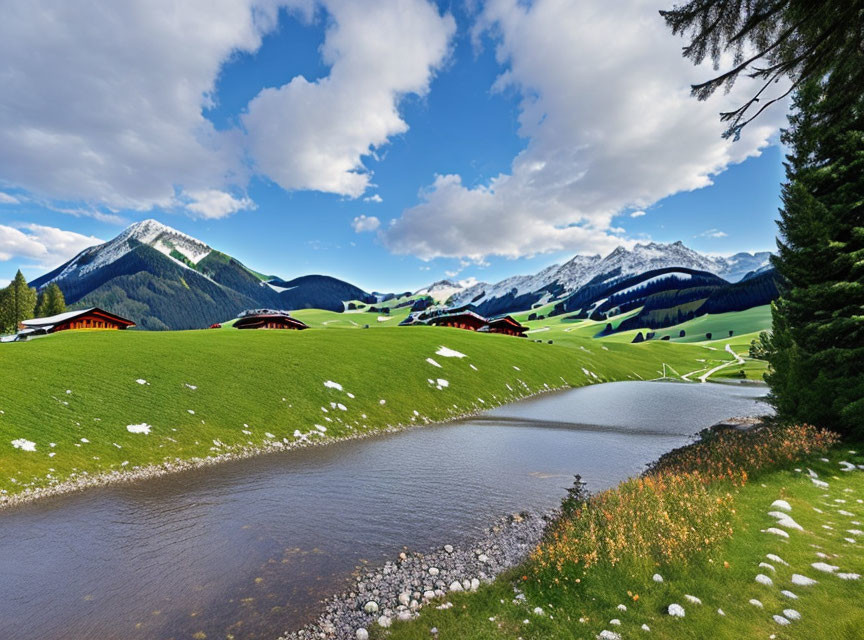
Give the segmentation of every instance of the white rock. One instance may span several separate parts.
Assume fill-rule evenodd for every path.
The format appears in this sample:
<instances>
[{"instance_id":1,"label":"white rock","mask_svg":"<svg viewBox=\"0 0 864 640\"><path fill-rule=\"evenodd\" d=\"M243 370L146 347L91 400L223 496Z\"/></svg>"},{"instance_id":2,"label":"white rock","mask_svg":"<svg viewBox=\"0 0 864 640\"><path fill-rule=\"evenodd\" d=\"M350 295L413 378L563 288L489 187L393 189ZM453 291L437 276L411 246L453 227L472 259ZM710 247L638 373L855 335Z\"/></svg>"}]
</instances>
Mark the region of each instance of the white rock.
<instances>
[{"instance_id":1,"label":"white rock","mask_svg":"<svg viewBox=\"0 0 864 640\"><path fill-rule=\"evenodd\" d=\"M782 626L786 626L790 624L790 621L784 617L779 615L773 615L772 617L774 621L778 624Z\"/></svg>"},{"instance_id":2,"label":"white rock","mask_svg":"<svg viewBox=\"0 0 864 640\"><path fill-rule=\"evenodd\" d=\"M787 501L778 499L774 501L771 505L772 508L774 508L789 512L792 510L791 505Z\"/></svg>"},{"instance_id":3,"label":"white rock","mask_svg":"<svg viewBox=\"0 0 864 640\"><path fill-rule=\"evenodd\" d=\"M423 598L427 600L430 600L435 598L436 596L435 592L432 590L427 590L423 592Z\"/></svg>"},{"instance_id":4,"label":"white rock","mask_svg":"<svg viewBox=\"0 0 864 640\"><path fill-rule=\"evenodd\" d=\"M760 601L756 599L751 599L747 602L752 605L756 607L761 609L765 607L764 606L761 601Z\"/></svg>"},{"instance_id":5,"label":"white rock","mask_svg":"<svg viewBox=\"0 0 864 640\"><path fill-rule=\"evenodd\" d=\"M379 612L379 606L377 602L373 601L368 601L364 606L364 610L366 613L373 614Z\"/></svg>"},{"instance_id":6,"label":"white rock","mask_svg":"<svg viewBox=\"0 0 864 640\"><path fill-rule=\"evenodd\" d=\"M487 555L485 554L480 554L477 559L479 560L477 561L484 563L488 562L489 559Z\"/></svg>"},{"instance_id":7,"label":"white rock","mask_svg":"<svg viewBox=\"0 0 864 640\"><path fill-rule=\"evenodd\" d=\"M785 566L789 566L789 564L776 554L772 554L768 553L765 557L774 562L781 564Z\"/></svg>"},{"instance_id":8,"label":"white rock","mask_svg":"<svg viewBox=\"0 0 864 640\"><path fill-rule=\"evenodd\" d=\"M819 571L829 573L833 573L839 569L839 567L822 562L811 563L811 567Z\"/></svg>"},{"instance_id":9,"label":"white rock","mask_svg":"<svg viewBox=\"0 0 864 640\"><path fill-rule=\"evenodd\" d=\"M765 569L769 570L776 573L776 568L771 565L765 562L760 562L758 566Z\"/></svg>"},{"instance_id":10,"label":"white rock","mask_svg":"<svg viewBox=\"0 0 864 640\"><path fill-rule=\"evenodd\" d=\"M398 599L401 605L408 606L410 602L410 594L405 592L399 594Z\"/></svg>"},{"instance_id":11,"label":"white rock","mask_svg":"<svg viewBox=\"0 0 864 640\"><path fill-rule=\"evenodd\" d=\"M808 577L798 574L793 574L791 578L791 582L796 585L801 586L811 586L817 583L817 581Z\"/></svg>"},{"instance_id":12,"label":"white rock","mask_svg":"<svg viewBox=\"0 0 864 640\"><path fill-rule=\"evenodd\" d=\"M383 628L387 628L391 626L392 622L391 618L385 615L383 615L378 618L377 622L379 626Z\"/></svg>"},{"instance_id":13,"label":"white rock","mask_svg":"<svg viewBox=\"0 0 864 640\"><path fill-rule=\"evenodd\" d=\"M787 590L782 590L780 593L784 596L790 599L797 600L798 596L792 592Z\"/></svg>"},{"instance_id":14,"label":"white rock","mask_svg":"<svg viewBox=\"0 0 864 640\"><path fill-rule=\"evenodd\" d=\"M463 589L462 584L458 581L453 581L449 586L449 590L454 592L463 591Z\"/></svg>"},{"instance_id":15,"label":"white rock","mask_svg":"<svg viewBox=\"0 0 864 640\"><path fill-rule=\"evenodd\" d=\"M435 577L433 576L438 576L440 572L438 568L436 567L430 567L428 570L429 575Z\"/></svg>"},{"instance_id":16,"label":"white rock","mask_svg":"<svg viewBox=\"0 0 864 640\"><path fill-rule=\"evenodd\" d=\"M792 620L797 620L801 618L801 614L797 611L793 609L784 609L783 614L787 619Z\"/></svg>"},{"instance_id":17,"label":"white rock","mask_svg":"<svg viewBox=\"0 0 864 640\"><path fill-rule=\"evenodd\" d=\"M405 622L411 619L411 615L410 611L405 610L401 611L397 614L397 619L400 621Z\"/></svg>"},{"instance_id":18,"label":"white rock","mask_svg":"<svg viewBox=\"0 0 864 640\"><path fill-rule=\"evenodd\" d=\"M454 547L451 545L447 544L443 547L446 553L451 554L454 552Z\"/></svg>"},{"instance_id":19,"label":"white rock","mask_svg":"<svg viewBox=\"0 0 864 640\"><path fill-rule=\"evenodd\" d=\"M816 486L822 488L828 488L829 484L828 483L821 480L815 478L811 478L811 482Z\"/></svg>"},{"instance_id":20,"label":"white rock","mask_svg":"<svg viewBox=\"0 0 864 640\"><path fill-rule=\"evenodd\" d=\"M621 640L620 634L607 630L603 630L600 634L596 635L598 640Z\"/></svg>"},{"instance_id":21,"label":"white rock","mask_svg":"<svg viewBox=\"0 0 864 640\"><path fill-rule=\"evenodd\" d=\"M696 604L702 604L702 602L698 597L692 596L694 595L685 594L685 599L686 599L690 602Z\"/></svg>"},{"instance_id":22,"label":"white rock","mask_svg":"<svg viewBox=\"0 0 864 640\"><path fill-rule=\"evenodd\" d=\"M538 606L533 609L533 613L536 615L543 615L543 610L542 608Z\"/></svg>"},{"instance_id":23,"label":"white rock","mask_svg":"<svg viewBox=\"0 0 864 640\"><path fill-rule=\"evenodd\" d=\"M768 533L782 537L789 538L789 534L785 531L781 529L778 529L774 527L770 527L762 531Z\"/></svg>"},{"instance_id":24,"label":"white rock","mask_svg":"<svg viewBox=\"0 0 864 640\"><path fill-rule=\"evenodd\" d=\"M857 580L861 578L860 574L854 573L837 573L836 575L843 580Z\"/></svg>"},{"instance_id":25,"label":"white rock","mask_svg":"<svg viewBox=\"0 0 864 640\"><path fill-rule=\"evenodd\" d=\"M720 608L717 609L717 614L723 616L725 616L726 615L724 611Z\"/></svg>"},{"instance_id":26,"label":"white rock","mask_svg":"<svg viewBox=\"0 0 864 640\"><path fill-rule=\"evenodd\" d=\"M617 609L621 611L627 611L627 609L626 605L622 604L618 604L620 605L617 605Z\"/></svg>"},{"instance_id":27,"label":"white rock","mask_svg":"<svg viewBox=\"0 0 864 640\"><path fill-rule=\"evenodd\" d=\"M358 628L355 633L356 640L369 640L369 635L368 631L364 628Z\"/></svg>"},{"instance_id":28,"label":"white rock","mask_svg":"<svg viewBox=\"0 0 864 640\"><path fill-rule=\"evenodd\" d=\"M615 626L619 626L621 625L621 621L618 619L613 619L609 621L609 624Z\"/></svg>"},{"instance_id":29,"label":"white rock","mask_svg":"<svg viewBox=\"0 0 864 640\"><path fill-rule=\"evenodd\" d=\"M755 581L760 584L767 586L773 586L773 580L769 577L763 574L759 574L755 577Z\"/></svg>"},{"instance_id":30,"label":"white rock","mask_svg":"<svg viewBox=\"0 0 864 640\"><path fill-rule=\"evenodd\" d=\"M664 581L663 577L659 574L655 573L652 578L653 582L660 583L664 582Z\"/></svg>"},{"instance_id":31,"label":"white rock","mask_svg":"<svg viewBox=\"0 0 864 640\"><path fill-rule=\"evenodd\" d=\"M642 624L641 627L642 630L648 632L650 632L650 627L646 624Z\"/></svg>"},{"instance_id":32,"label":"white rock","mask_svg":"<svg viewBox=\"0 0 864 640\"><path fill-rule=\"evenodd\" d=\"M480 584L480 580L476 578L472 578L471 581L471 591L475 591L479 588Z\"/></svg>"},{"instance_id":33,"label":"white rock","mask_svg":"<svg viewBox=\"0 0 864 640\"><path fill-rule=\"evenodd\" d=\"M673 603L669 605L667 610L669 615L675 617L685 617L685 610L681 605Z\"/></svg>"}]
</instances>

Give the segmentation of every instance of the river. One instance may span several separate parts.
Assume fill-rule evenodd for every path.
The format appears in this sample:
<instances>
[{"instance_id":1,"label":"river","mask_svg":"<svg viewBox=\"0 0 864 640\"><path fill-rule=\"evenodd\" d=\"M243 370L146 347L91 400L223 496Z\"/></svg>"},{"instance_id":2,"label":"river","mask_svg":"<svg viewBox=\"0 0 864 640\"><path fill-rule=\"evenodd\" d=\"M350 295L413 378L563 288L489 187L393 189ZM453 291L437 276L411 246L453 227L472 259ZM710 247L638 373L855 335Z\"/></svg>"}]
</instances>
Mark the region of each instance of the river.
<instances>
[{"instance_id":1,"label":"river","mask_svg":"<svg viewBox=\"0 0 864 640\"><path fill-rule=\"evenodd\" d=\"M81 493L50 498L0 513L0 638L14 640L114 640L210 638L271 639L316 617L320 598L341 590L357 564L382 562L406 547L417 550L467 541L498 516L526 509L545 510L558 504L578 472L592 490L603 489L639 472L662 453L687 442L693 433L729 416L765 414L764 387L622 381L549 394L492 410L477 418L366 439L261 456L130 484L90 489Z\"/></svg>"}]
</instances>

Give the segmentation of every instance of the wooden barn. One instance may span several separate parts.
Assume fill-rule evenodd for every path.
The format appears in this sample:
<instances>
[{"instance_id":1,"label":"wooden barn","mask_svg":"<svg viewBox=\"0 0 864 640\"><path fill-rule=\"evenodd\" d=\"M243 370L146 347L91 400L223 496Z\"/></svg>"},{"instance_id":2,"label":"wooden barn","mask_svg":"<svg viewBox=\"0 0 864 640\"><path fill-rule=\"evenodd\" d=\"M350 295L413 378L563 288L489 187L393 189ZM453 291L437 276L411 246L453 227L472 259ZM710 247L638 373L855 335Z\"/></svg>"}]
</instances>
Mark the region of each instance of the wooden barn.
<instances>
[{"instance_id":1,"label":"wooden barn","mask_svg":"<svg viewBox=\"0 0 864 640\"><path fill-rule=\"evenodd\" d=\"M67 330L124 330L135 325L135 323L119 316L95 307L86 309L66 312L49 317L37 318L22 321L19 325L18 336L25 337L32 335L40 335Z\"/></svg>"},{"instance_id":2,"label":"wooden barn","mask_svg":"<svg viewBox=\"0 0 864 640\"><path fill-rule=\"evenodd\" d=\"M454 311L431 317L425 323L433 326L442 326L462 329L476 331L487 325L487 320L475 312L468 310L454 310Z\"/></svg>"},{"instance_id":3,"label":"wooden barn","mask_svg":"<svg viewBox=\"0 0 864 640\"><path fill-rule=\"evenodd\" d=\"M307 329L308 325L286 313L274 312L264 312L260 313L250 313L242 316L235 322L234 327L238 329L279 329L300 330Z\"/></svg>"},{"instance_id":4,"label":"wooden barn","mask_svg":"<svg viewBox=\"0 0 864 640\"><path fill-rule=\"evenodd\" d=\"M487 325L480 330L485 332L502 334L520 337L526 337L526 332L529 328L523 325L508 315L502 317L489 320Z\"/></svg>"}]
</instances>

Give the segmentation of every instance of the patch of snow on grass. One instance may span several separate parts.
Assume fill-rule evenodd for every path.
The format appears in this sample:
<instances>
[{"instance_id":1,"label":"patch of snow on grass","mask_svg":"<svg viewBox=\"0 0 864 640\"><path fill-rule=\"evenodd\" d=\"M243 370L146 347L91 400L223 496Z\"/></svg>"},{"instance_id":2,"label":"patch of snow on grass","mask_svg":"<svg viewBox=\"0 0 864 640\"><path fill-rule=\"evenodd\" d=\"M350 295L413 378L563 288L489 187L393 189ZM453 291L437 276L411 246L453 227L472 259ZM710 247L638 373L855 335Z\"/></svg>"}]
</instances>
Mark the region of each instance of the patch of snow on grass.
<instances>
[{"instance_id":1,"label":"patch of snow on grass","mask_svg":"<svg viewBox=\"0 0 864 640\"><path fill-rule=\"evenodd\" d=\"M449 357L462 358L467 357L466 355L457 351L450 349L446 346L442 346L434 353L442 357Z\"/></svg>"},{"instance_id":2,"label":"patch of snow on grass","mask_svg":"<svg viewBox=\"0 0 864 640\"><path fill-rule=\"evenodd\" d=\"M817 581L808 577L798 574L793 574L791 578L791 582L796 585L801 586L811 586L818 583Z\"/></svg>"},{"instance_id":3,"label":"patch of snow on grass","mask_svg":"<svg viewBox=\"0 0 864 640\"><path fill-rule=\"evenodd\" d=\"M445 379L439 378L437 378L437 384L439 388L445 388L449 387L449 381Z\"/></svg>"},{"instance_id":4,"label":"patch of snow on grass","mask_svg":"<svg viewBox=\"0 0 864 640\"><path fill-rule=\"evenodd\" d=\"M443 368L440 364L430 357L431 358L426 358L426 362L434 366L439 368Z\"/></svg>"},{"instance_id":5,"label":"patch of snow on grass","mask_svg":"<svg viewBox=\"0 0 864 640\"><path fill-rule=\"evenodd\" d=\"M774 508L789 512L792 510L790 505L787 501L783 500L776 500L771 504L771 508Z\"/></svg>"},{"instance_id":6,"label":"patch of snow on grass","mask_svg":"<svg viewBox=\"0 0 864 640\"><path fill-rule=\"evenodd\" d=\"M675 617L685 617L685 610L681 605L673 603L669 605L667 610L669 615Z\"/></svg>"},{"instance_id":7,"label":"patch of snow on grass","mask_svg":"<svg viewBox=\"0 0 864 640\"><path fill-rule=\"evenodd\" d=\"M343 390L343 386L341 384L328 380L323 383L325 387L335 389L341 391Z\"/></svg>"},{"instance_id":8,"label":"patch of snow on grass","mask_svg":"<svg viewBox=\"0 0 864 640\"><path fill-rule=\"evenodd\" d=\"M137 383L140 385L148 385L149 383L144 379L138 378L140 379L136 379L136 383Z\"/></svg>"},{"instance_id":9,"label":"patch of snow on grass","mask_svg":"<svg viewBox=\"0 0 864 640\"><path fill-rule=\"evenodd\" d=\"M36 444L33 442L23 438L19 438L11 441L12 446L17 449L32 452L36 451Z\"/></svg>"},{"instance_id":10,"label":"patch of snow on grass","mask_svg":"<svg viewBox=\"0 0 864 640\"><path fill-rule=\"evenodd\" d=\"M139 424L135 424L127 425L126 429L128 432L138 434L149 434L151 430L152 426L146 423Z\"/></svg>"}]
</instances>

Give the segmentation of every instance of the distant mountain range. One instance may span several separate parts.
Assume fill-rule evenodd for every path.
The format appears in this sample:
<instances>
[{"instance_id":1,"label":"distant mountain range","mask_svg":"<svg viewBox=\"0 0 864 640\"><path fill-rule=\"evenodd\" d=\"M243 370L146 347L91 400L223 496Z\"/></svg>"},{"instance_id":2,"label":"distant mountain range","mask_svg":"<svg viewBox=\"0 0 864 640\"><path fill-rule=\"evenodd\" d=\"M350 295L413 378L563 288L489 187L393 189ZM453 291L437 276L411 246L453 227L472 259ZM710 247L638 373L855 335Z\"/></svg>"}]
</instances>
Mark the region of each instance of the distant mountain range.
<instances>
[{"instance_id":1,"label":"distant mountain range","mask_svg":"<svg viewBox=\"0 0 864 640\"><path fill-rule=\"evenodd\" d=\"M145 329L186 329L203 327L234 317L246 308L318 308L341 312L348 301L357 300L370 304L393 298L394 294L369 293L349 283L324 275L308 275L289 280L258 273L229 255L220 252L201 241L152 219L133 224L111 241L86 249L53 271L31 282L38 289L53 281L61 287L69 305L98 306L127 317ZM605 257L578 255L562 265L553 265L533 275L515 276L494 284L478 283L467 287L450 281L439 281L413 293L418 297L431 297L436 303L451 306L471 304L482 314L493 315L534 308L555 301L560 313L572 311L564 301L588 286L594 291L637 275L677 267L683 270L711 274L721 281L736 282L769 268L769 252L739 253L729 258L705 256L677 242L672 244L638 244L631 250L619 247Z\"/></svg>"}]
</instances>

